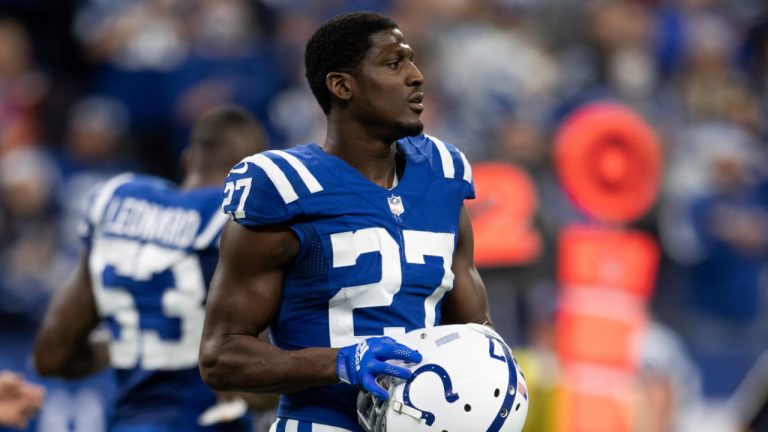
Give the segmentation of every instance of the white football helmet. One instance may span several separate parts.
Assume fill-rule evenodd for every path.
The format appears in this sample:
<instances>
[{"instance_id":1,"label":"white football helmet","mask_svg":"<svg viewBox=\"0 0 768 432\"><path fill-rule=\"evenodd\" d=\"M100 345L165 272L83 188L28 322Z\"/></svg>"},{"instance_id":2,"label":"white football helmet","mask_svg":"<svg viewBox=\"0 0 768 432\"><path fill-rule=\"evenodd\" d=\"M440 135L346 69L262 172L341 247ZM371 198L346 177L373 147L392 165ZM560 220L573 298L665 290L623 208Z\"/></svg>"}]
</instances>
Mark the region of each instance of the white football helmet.
<instances>
[{"instance_id":1,"label":"white football helmet","mask_svg":"<svg viewBox=\"0 0 768 432\"><path fill-rule=\"evenodd\" d=\"M528 412L528 394L525 379L509 347L497 333L488 327L475 324L448 325L416 330L394 338L399 342L419 351L424 358L420 364L400 363L414 372L408 381L383 375L379 382L389 391L390 398L384 402L364 389L359 393L357 407L359 423L366 432L521 432Z\"/></svg>"}]
</instances>

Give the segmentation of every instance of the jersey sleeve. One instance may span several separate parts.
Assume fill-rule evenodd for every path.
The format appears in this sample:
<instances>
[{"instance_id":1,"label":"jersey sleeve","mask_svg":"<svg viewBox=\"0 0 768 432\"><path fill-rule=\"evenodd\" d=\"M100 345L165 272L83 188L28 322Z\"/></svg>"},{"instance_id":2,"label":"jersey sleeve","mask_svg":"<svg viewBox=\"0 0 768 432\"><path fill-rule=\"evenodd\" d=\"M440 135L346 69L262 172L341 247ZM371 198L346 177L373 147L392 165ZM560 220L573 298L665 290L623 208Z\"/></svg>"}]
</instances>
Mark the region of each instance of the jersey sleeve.
<instances>
[{"instance_id":1,"label":"jersey sleeve","mask_svg":"<svg viewBox=\"0 0 768 432\"><path fill-rule=\"evenodd\" d=\"M462 195L462 199L474 199L475 195L474 182L472 174L472 167L465 155L453 145L444 142L438 138L428 135L424 135L425 140L431 143L433 148L433 153L436 153L437 157L433 158L436 171L445 178L463 182Z\"/></svg>"},{"instance_id":2,"label":"jersey sleeve","mask_svg":"<svg viewBox=\"0 0 768 432\"><path fill-rule=\"evenodd\" d=\"M231 170L225 182L223 209L233 220L245 226L255 227L289 222L301 213L301 209L298 203L300 191L292 180L282 159L273 150L247 157Z\"/></svg>"}]
</instances>

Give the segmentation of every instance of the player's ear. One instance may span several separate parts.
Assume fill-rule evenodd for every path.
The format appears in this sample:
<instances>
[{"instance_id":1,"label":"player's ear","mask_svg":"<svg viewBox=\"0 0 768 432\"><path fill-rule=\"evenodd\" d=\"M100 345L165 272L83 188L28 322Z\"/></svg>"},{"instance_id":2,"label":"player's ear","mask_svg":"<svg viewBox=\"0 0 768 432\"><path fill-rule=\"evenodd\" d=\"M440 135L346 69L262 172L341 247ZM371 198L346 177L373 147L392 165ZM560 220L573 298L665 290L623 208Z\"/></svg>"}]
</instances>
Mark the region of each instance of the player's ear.
<instances>
[{"instance_id":1,"label":"player's ear","mask_svg":"<svg viewBox=\"0 0 768 432\"><path fill-rule=\"evenodd\" d=\"M329 72L326 77L326 86L332 94L341 100L348 101L352 96L352 77L350 74L341 72Z\"/></svg>"}]
</instances>

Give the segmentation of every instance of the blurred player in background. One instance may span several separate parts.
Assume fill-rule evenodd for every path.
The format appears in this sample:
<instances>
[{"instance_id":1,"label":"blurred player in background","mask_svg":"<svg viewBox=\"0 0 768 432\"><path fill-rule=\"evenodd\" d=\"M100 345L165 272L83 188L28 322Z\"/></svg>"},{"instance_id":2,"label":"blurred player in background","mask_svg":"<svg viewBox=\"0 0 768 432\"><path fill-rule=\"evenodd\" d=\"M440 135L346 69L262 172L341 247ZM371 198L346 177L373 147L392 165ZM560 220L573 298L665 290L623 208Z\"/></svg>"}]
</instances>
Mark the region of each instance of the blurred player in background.
<instances>
[{"instance_id":1,"label":"blurred player in background","mask_svg":"<svg viewBox=\"0 0 768 432\"><path fill-rule=\"evenodd\" d=\"M355 401L361 387L386 400L389 394L374 381L379 373L407 379L411 371L386 363L390 358L419 363L422 355L388 337L419 328L455 323L486 323L490 321L485 288L474 265L472 228L462 201L475 197L470 165L461 152L436 138L422 135L423 76L414 63L414 52L393 20L371 13L354 13L336 17L321 26L308 41L305 54L306 75L312 90L327 117L327 134L323 145L307 144L284 151L269 151L246 159L232 169L225 187L225 211L235 219L224 228L220 259L211 285L201 349L201 371L206 382L216 389L283 393L273 431L359 431ZM256 338L269 326L275 346Z\"/></svg>"},{"instance_id":2,"label":"blurred player in background","mask_svg":"<svg viewBox=\"0 0 768 432\"><path fill-rule=\"evenodd\" d=\"M71 279L56 290L37 336L34 351L35 366L41 375L75 378L94 373L110 365L114 368L118 385L117 400L109 428L112 432L248 431L251 427L241 398L217 405L217 395L202 382L198 368L198 353L207 289L217 258L220 232L227 218L221 211L223 181L232 165L244 157L265 149L265 140L261 127L249 113L237 107L220 107L206 114L194 128L189 146L183 157L185 176L179 188L163 179L128 173L116 176L97 188L90 201L81 231L86 247ZM109 342L94 336L94 331L103 321L110 332Z\"/></svg>"}]
</instances>

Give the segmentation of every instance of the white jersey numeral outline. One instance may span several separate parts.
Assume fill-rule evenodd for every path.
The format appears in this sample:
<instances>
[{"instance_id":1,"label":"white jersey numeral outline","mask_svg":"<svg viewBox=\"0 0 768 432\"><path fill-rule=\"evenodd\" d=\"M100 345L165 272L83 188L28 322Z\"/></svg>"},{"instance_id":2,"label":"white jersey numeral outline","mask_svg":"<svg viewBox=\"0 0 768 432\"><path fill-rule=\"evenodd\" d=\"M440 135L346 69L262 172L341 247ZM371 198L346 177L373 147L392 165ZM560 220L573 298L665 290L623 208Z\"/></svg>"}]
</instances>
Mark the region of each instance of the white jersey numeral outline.
<instances>
[{"instance_id":1,"label":"white jersey numeral outline","mask_svg":"<svg viewBox=\"0 0 768 432\"><path fill-rule=\"evenodd\" d=\"M252 178L247 177L239 179L235 182L231 181L226 183L224 193L225 196L222 205L223 209L224 208L232 203L234 192L237 190L243 189L243 191L238 202L238 205L232 216L236 219L245 217L245 213L244 208L251 189L252 182Z\"/></svg>"},{"instance_id":2,"label":"white jersey numeral outline","mask_svg":"<svg viewBox=\"0 0 768 432\"><path fill-rule=\"evenodd\" d=\"M345 232L331 235L331 242L334 268L354 266L362 254L378 252L381 257L381 280L369 284L343 287L329 300L329 331L331 347L342 347L358 343L373 335L354 335L354 309L389 306L393 303L395 295L401 290L402 275L399 245L384 228L372 227L355 231ZM424 302L425 318L424 327L436 326L436 305L452 286L454 277L451 269L454 246L454 234L409 230L403 230L403 237L406 262L412 264L425 264L424 256L435 256L443 259L443 273L440 284ZM383 329L385 335L402 334L406 332L404 327L387 327Z\"/></svg>"},{"instance_id":3,"label":"white jersey numeral outline","mask_svg":"<svg viewBox=\"0 0 768 432\"><path fill-rule=\"evenodd\" d=\"M89 262L97 308L101 317L112 316L120 328L120 333L110 341L109 350L112 367L128 369L138 366L148 370L174 370L197 367L198 353L204 318L205 281L199 261L195 255L183 250L173 249L129 239L113 238L95 238ZM164 290L161 299L163 316L180 319L180 338L176 340L163 340L156 330L140 329L140 314L133 296L125 287L103 286L103 273L111 265L117 275L139 281L148 281L158 274L170 269L173 275L173 285Z\"/></svg>"}]
</instances>

